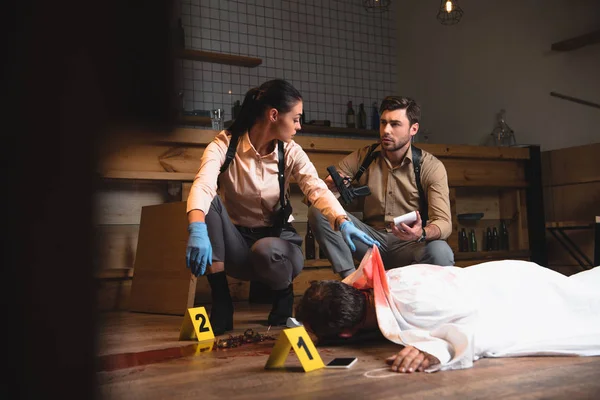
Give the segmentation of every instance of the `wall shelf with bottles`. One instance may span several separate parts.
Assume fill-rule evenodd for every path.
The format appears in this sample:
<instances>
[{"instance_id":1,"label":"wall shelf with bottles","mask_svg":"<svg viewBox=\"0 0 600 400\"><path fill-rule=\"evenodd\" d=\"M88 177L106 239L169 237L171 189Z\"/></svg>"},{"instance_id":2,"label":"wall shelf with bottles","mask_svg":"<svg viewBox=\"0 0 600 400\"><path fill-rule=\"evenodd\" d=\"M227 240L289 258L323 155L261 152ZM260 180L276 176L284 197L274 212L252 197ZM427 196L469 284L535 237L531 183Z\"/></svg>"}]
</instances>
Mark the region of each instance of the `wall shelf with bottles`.
<instances>
[{"instance_id":1,"label":"wall shelf with bottles","mask_svg":"<svg viewBox=\"0 0 600 400\"><path fill-rule=\"evenodd\" d=\"M313 125L309 125L303 124L300 133L313 134L320 134L343 135L379 137L379 132L375 130L362 129L352 128L332 127ZM181 124L201 126L205 126L207 127L211 126L211 117L202 116L182 115L177 118ZM225 127L229 126L232 121L225 121Z\"/></svg>"},{"instance_id":2,"label":"wall shelf with bottles","mask_svg":"<svg viewBox=\"0 0 600 400\"><path fill-rule=\"evenodd\" d=\"M506 259L519 259L528 258L530 254L527 208L527 196L525 188L509 187L456 187L451 190L451 205L453 218L454 232L449 242L455 253L455 260L460 261ZM476 216L476 218L461 218L461 216Z\"/></svg>"},{"instance_id":3,"label":"wall shelf with bottles","mask_svg":"<svg viewBox=\"0 0 600 400\"><path fill-rule=\"evenodd\" d=\"M210 117L203 116L181 115L177 117L180 124L207 127L212 127L212 122ZM231 125L232 121L225 121L224 125L226 128Z\"/></svg>"},{"instance_id":4,"label":"wall shelf with bottles","mask_svg":"<svg viewBox=\"0 0 600 400\"><path fill-rule=\"evenodd\" d=\"M177 57L183 59L197 61L203 61L215 63L239 66L252 68L256 67L262 63L262 59L258 58L222 53L212 52L200 50L188 49L183 49L176 52Z\"/></svg>"},{"instance_id":5,"label":"wall shelf with bottles","mask_svg":"<svg viewBox=\"0 0 600 400\"><path fill-rule=\"evenodd\" d=\"M313 125L303 124L300 133L321 134L344 135L367 136L379 136L379 131L375 130L353 128L333 127L327 126Z\"/></svg>"}]
</instances>

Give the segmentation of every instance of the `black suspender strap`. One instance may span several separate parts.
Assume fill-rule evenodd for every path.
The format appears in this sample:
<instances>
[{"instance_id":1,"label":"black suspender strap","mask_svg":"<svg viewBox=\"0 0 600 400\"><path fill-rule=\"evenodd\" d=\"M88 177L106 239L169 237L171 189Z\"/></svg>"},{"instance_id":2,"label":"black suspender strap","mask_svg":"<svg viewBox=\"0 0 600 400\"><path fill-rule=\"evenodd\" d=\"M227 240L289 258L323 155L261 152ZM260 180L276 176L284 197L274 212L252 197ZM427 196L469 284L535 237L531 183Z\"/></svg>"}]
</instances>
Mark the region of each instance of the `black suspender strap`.
<instances>
[{"instance_id":1,"label":"black suspender strap","mask_svg":"<svg viewBox=\"0 0 600 400\"><path fill-rule=\"evenodd\" d=\"M220 174L224 172L229 166L231 162L234 158L237 150L237 147L239 139L239 135L232 134L230 142L226 153L226 157L224 162L221 167L220 172Z\"/></svg>"},{"instance_id":2,"label":"black suspender strap","mask_svg":"<svg viewBox=\"0 0 600 400\"><path fill-rule=\"evenodd\" d=\"M284 158L284 145L283 141L278 141L278 177L280 192L280 202L282 209L285 205L284 176L285 165ZM220 174L224 172L229 166L235 156L239 139L239 135L232 135L226 154L225 160L220 170Z\"/></svg>"},{"instance_id":3,"label":"black suspender strap","mask_svg":"<svg viewBox=\"0 0 600 400\"><path fill-rule=\"evenodd\" d=\"M284 180L285 163L284 160L284 145L283 141L278 140L278 177L280 192L280 202L282 210L285 206L285 201Z\"/></svg>"},{"instance_id":4,"label":"black suspender strap","mask_svg":"<svg viewBox=\"0 0 600 400\"><path fill-rule=\"evenodd\" d=\"M379 153L374 151L377 146L379 146L379 143L375 143L370 146L370 147L365 158L358 171L355 175L353 179L354 181L358 182L362 175L366 170Z\"/></svg>"},{"instance_id":5,"label":"black suspender strap","mask_svg":"<svg viewBox=\"0 0 600 400\"><path fill-rule=\"evenodd\" d=\"M421 163L422 153L421 149L411 145L413 161L413 165L416 183L419 194L419 205L423 226L425 226L428 219L428 201L421 183ZM353 180L358 182L363 173L366 171L374 159L379 155L379 151L374 151L377 146L379 146L379 143L373 143L370 147L365 158Z\"/></svg>"},{"instance_id":6,"label":"black suspender strap","mask_svg":"<svg viewBox=\"0 0 600 400\"><path fill-rule=\"evenodd\" d=\"M411 145L412 151L413 164L415 176L416 184L419 194L420 212L422 220L422 226L424 227L428 218L428 202L421 183L421 163L422 153L421 149Z\"/></svg>"}]
</instances>

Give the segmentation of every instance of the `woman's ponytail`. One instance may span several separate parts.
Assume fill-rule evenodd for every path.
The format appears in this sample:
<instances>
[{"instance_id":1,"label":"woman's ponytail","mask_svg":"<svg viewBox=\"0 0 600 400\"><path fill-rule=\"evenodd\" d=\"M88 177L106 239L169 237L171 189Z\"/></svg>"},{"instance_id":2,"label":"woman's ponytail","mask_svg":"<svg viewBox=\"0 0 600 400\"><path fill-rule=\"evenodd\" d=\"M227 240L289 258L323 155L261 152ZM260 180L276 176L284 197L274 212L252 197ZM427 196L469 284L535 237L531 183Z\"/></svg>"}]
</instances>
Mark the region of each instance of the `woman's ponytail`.
<instances>
[{"instance_id":1,"label":"woman's ponytail","mask_svg":"<svg viewBox=\"0 0 600 400\"><path fill-rule=\"evenodd\" d=\"M258 107L258 97L260 90L256 87L249 90L246 94L237 117L227 130L233 135L240 136L250 129L254 124L258 116L260 107Z\"/></svg>"},{"instance_id":2,"label":"woman's ponytail","mask_svg":"<svg viewBox=\"0 0 600 400\"><path fill-rule=\"evenodd\" d=\"M289 111L297 102L302 100L300 93L287 81L279 79L275 79L264 83L259 87L250 89L246 94L244 99L238 116L227 130L233 135L239 136L250 130L267 107L274 107L280 112L284 113Z\"/></svg>"}]
</instances>

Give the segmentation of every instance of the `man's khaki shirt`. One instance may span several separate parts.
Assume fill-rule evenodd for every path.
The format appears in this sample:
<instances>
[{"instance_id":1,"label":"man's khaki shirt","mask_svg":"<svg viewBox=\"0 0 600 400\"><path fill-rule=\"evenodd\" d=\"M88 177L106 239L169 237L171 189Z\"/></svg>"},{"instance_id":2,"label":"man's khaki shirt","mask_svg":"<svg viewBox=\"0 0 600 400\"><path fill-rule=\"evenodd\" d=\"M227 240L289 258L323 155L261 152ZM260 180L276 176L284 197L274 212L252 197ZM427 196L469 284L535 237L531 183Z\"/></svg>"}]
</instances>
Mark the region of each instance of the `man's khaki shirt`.
<instances>
[{"instance_id":1,"label":"man's khaki shirt","mask_svg":"<svg viewBox=\"0 0 600 400\"><path fill-rule=\"evenodd\" d=\"M377 229L385 229L388 224L393 222L393 218L415 210L419 210L419 193L417 188L412 160L412 146L409 150L399 166L392 167L390 162L377 147L379 154L364 173L357 185L368 185L372 194L364 198L363 215L363 222ZM446 239L451 233L452 228L447 173L443 163L430 153L422 150L421 165L421 184L427 197L428 207L428 224L437 225L441 232L441 239ZM339 172L348 176L353 177L358 171L367 153L370 146L366 146L350 154L341 161L338 168Z\"/></svg>"}]
</instances>

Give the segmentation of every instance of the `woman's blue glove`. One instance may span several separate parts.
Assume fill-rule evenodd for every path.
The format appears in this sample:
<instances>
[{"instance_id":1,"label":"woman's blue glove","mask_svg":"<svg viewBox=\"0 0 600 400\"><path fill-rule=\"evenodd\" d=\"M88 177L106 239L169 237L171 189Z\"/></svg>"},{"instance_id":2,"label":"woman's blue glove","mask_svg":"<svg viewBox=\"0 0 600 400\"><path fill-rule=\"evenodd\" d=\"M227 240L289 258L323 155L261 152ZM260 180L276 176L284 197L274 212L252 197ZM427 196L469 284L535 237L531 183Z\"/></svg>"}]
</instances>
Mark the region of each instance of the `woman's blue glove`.
<instances>
[{"instance_id":1,"label":"woman's blue glove","mask_svg":"<svg viewBox=\"0 0 600 400\"><path fill-rule=\"evenodd\" d=\"M206 222L191 222L188 227L189 236L186 254L186 260L187 268L190 268L192 273L197 277L200 275L204 275L207 265L212 265L212 247L208 235Z\"/></svg>"},{"instance_id":2,"label":"woman's blue glove","mask_svg":"<svg viewBox=\"0 0 600 400\"><path fill-rule=\"evenodd\" d=\"M350 248L352 252L356 252L356 248L351 238L355 238L361 241L370 247L372 247L375 243L379 248L380 243L372 238L367 234L359 229L354 225L352 221L347 220L341 224L339 228L344 240Z\"/></svg>"}]
</instances>

